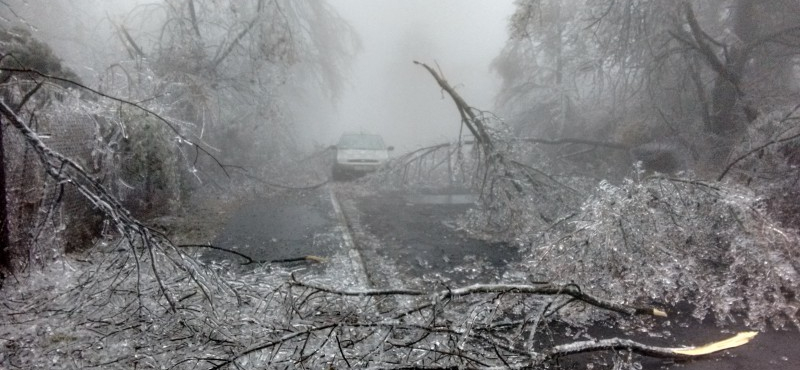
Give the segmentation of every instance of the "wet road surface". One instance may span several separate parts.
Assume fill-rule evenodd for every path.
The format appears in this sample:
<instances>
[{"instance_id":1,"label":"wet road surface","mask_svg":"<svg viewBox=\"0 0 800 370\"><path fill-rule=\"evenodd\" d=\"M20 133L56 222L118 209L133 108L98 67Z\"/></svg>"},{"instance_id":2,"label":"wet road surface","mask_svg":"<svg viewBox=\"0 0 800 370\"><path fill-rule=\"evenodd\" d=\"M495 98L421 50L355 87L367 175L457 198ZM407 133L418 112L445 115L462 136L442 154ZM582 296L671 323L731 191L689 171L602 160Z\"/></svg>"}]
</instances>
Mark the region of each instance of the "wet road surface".
<instances>
[{"instance_id":1,"label":"wet road surface","mask_svg":"<svg viewBox=\"0 0 800 370\"><path fill-rule=\"evenodd\" d=\"M310 255L325 257L330 261L310 269L313 274L324 268L346 278L336 281L347 287L356 286L378 288L398 287L427 288L456 287L478 282L500 282L508 262L520 257L516 249L502 244L494 245L469 238L455 227L457 217L472 207L472 198L463 194L360 193L348 188L346 184L333 184L313 191L288 192L278 197L250 202L236 213L214 242L215 246L233 250L263 261L290 259ZM683 362L651 358L640 358L644 369L678 369L701 370L767 369L790 370L800 369L800 331L795 328L787 331L769 331L759 334L750 344L699 359ZM700 345L728 337L747 328L720 328L708 321L700 323L688 318L689 313L672 310L671 317L656 332L670 331L672 335L660 336L650 333L626 333L600 326L588 330L594 338L624 337L655 345L671 346ZM591 363L610 363L608 353L597 357L589 354L569 357L564 364L584 370ZM243 262L243 258L219 251L206 251L205 258Z\"/></svg>"},{"instance_id":2,"label":"wet road surface","mask_svg":"<svg viewBox=\"0 0 800 370\"><path fill-rule=\"evenodd\" d=\"M465 233L456 229L455 219L474 205L474 197L467 194L407 194L398 192L358 194L350 191L347 184L340 183L309 191L287 192L277 197L252 201L237 211L213 242L214 246L244 254L257 261L283 261L310 255L328 258L341 253L363 269L372 287L419 287L421 276L426 283L439 283L451 286L480 282L496 282L510 260L518 258L517 251L502 244L490 245L483 241L468 238ZM208 250L203 257L209 260L227 259L239 263L248 262L244 258L218 250Z\"/></svg>"},{"instance_id":3,"label":"wet road surface","mask_svg":"<svg viewBox=\"0 0 800 370\"><path fill-rule=\"evenodd\" d=\"M336 251L336 242L331 236L331 227L336 225L336 219L329 199L324 193L317 191L307 192L288 192L279 197L252 201L237 211L214 241L215 246L240 252L258 261L268 261L290 259L308 255L329 256ZM210 258L234 258L219 251L213 251L205 255Z\"/></svg>"},{"instance_id":4,"label":"wet road surface","mask_svg":"<svg viewBox=\"0 0 800 370\"><path fill-rule=\"evenodd\" d=\"M456 227L458 218L474 206L474 197L468 194L425 194L390 192L374 196L352 197L343 202L358 245L367 262L366 267L372 278L395 287L399 286L423 288L434 286L461 286L479 283L499 282L509 263L519 258L518 250L502 244L493 244L470 238ZM387 270L383 265L391 265Z\"/></svg>"}]
</instances>

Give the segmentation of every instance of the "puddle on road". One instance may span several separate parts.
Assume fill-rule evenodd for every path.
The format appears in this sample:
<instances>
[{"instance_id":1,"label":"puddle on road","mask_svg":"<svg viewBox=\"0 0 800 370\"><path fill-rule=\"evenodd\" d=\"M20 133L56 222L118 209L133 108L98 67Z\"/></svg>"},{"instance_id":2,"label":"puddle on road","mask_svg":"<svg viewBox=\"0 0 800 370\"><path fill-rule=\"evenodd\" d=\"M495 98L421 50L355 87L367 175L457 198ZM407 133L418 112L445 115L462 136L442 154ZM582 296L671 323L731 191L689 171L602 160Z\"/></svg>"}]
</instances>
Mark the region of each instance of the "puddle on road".
<instances>
[{"instance_id":1,"label":"puddle on road","mask_svg":"<svg viewBox=\"0 0 800 370\"><path fill-rule=\"evenodd\" d=\"M457 205L474 204L477 200L477 196L470 194L411 194L404 197L406 201L413 204L440 204Z\"/></svg>"}]
</instances>

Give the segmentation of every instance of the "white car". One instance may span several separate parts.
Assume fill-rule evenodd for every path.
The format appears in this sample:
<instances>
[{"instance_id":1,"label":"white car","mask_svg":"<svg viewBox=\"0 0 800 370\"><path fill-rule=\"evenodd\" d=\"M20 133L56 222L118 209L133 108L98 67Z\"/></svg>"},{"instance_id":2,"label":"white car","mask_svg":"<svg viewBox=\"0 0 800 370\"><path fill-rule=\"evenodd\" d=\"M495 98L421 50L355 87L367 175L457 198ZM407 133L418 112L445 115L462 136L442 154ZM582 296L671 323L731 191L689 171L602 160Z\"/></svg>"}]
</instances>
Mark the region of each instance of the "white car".
<instances>
[{"instance_id":1,"label":"white car","mask_svg":"<svg viewBox=\"0 0 800 370\"><path fill-rule=\"evenodd\" d=\"M332 173L334 181L339 181L360 176L378 169L389 159L389 152L395 149L391 146L387 147L384 142L381 136L370 134L359 133L357 134L343 134L336 145L332 146L335 151L335 156Z\"/></svg>"}]
</instances>

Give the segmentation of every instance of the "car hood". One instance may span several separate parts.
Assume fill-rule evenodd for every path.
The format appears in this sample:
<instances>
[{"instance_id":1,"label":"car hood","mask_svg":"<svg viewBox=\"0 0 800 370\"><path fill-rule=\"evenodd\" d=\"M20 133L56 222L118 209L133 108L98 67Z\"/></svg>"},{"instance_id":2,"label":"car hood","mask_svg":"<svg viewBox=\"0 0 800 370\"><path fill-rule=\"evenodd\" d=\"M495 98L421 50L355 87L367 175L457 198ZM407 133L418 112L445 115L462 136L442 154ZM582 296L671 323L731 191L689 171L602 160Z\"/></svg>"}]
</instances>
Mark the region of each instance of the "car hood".
<instances>
[{"instance_id":1,"label":"car hood","mask_svg":"<svg viewBox=\"0 0 800 370\"><path fill-rule=\"evenodd\" d=\"M385 150L375 150L353 149L338 149L337 152L337 158L339 161L358 160L376 160L382 163L388 159L388 152Z\"/></svg>"}]
</instances>

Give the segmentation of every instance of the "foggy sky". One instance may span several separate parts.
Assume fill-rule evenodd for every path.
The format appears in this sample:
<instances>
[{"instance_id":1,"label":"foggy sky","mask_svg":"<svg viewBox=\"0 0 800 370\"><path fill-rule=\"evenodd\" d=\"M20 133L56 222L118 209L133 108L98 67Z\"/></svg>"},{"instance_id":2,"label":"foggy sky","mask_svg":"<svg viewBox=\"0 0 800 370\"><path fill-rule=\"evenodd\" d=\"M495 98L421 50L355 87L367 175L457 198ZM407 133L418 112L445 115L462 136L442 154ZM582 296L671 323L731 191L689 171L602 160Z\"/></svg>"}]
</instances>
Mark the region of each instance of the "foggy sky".
<instances>
[{"instance_id":1,"label":"foggy sky","mask_svg":"<svg viewBox=\"0 0 800 370\"><path fill-rule=\"evenodd\" d=\"M449 98L443 96L435 81L423 68L412 63L416 60L440 67L451 84L474 107L491 110L500 80L489 68L489 64L499 53L507 38L507 21L513 11L513 0L329 0L330 4L352 25L361 38L362 48L347 75L350 82L335 109L320 99L289 96L296 123L301 127L302 136L324 146L334 143L343 131L366 131L383 135L389 145L393 145L401 152L424 145L453 140L457 137L460 127L458 114ZM88 80L112 63L125 56L124 48L113 31L109 19L136 29L142 24L129 24L126 17L137 3L152 3L140 0L84 0L48 9L54 14L47 18L56 21L37 25L37 36L50 42L61 58L80 75ZM37 18L38 7L25 6L18 8L28 19ZM90 3L92 11L79 17L64 17L63 14L75 13Z\"/></svg>"},{"instance_id":2,"label":"foggy sky","mask_svg":"<svg viewBox=\"0 0 800 370\"><path fill-rule=\"evenodd\" d=\"M507 21L513 11L513 0L331 0L330 2L361 36L364 50L357 56L350 74L351 82L331 120L327 139L334 142L342 131L365 131L383 135L388 145L394 145L401 152L421 146L456 139L460 126L460 119L452 101L443 96L435 81L423 68L412 63L414 59L432 65L438 63L448 80L469 104L477 108L491 110L494 97L499 86L499 78L488 68L491 62L499 53L507 38Z\"/></svg>"}]
</instances>

